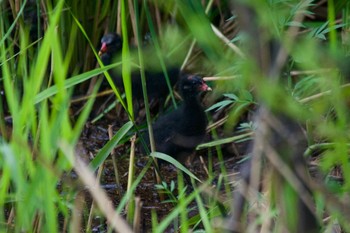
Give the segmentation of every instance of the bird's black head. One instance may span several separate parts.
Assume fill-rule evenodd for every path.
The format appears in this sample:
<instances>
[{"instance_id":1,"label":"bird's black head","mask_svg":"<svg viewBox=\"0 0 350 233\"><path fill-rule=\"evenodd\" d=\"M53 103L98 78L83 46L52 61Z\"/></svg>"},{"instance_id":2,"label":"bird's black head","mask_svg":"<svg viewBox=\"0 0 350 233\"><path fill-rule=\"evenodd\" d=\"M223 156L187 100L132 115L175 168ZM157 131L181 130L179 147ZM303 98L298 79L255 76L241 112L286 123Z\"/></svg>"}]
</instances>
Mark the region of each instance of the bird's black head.
<instances>
[{"instance_id":1,"label":"bird's black head","mask_svg":"<svg viewBox=\"0 0 350 233\"><path fill-rule=\"evenodd\" d=\"M193 97L196 97L199 93L207 91L211 91L211 89L200 76L194 75L182 74L180 80L180 91L183 98L185 99Z\"/></svg>"},{"instance_id":2,"label":"bird's black head","mask_svg":"<svg viewBox=\"0 0 350 233\"><path fill-rule=\"evenodd\" d=\"M121 51L122 47L122 40L120 36L118 34L114 33L109 33L105 35L104 35L101 40L101 47L99 53L100 56L107 54L110 56L114 55L116 53Z\"/></svg>"}]
</instances>

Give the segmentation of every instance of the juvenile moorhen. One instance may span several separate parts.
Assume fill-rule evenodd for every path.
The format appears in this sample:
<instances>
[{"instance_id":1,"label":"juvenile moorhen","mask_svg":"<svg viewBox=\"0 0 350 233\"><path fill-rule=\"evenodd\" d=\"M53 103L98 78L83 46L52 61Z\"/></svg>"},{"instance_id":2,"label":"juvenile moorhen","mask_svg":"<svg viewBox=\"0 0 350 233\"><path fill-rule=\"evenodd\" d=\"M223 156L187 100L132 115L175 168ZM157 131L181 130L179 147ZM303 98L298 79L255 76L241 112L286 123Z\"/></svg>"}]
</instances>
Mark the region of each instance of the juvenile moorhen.
<instances>
[{"instance_id":1,"label":"juvenile moorhen","mask_svg":"<svg viewBox=\"0 0 350 233\"><path fill-rule=\"evenodd\" d=\"M145 61L145 71L147 90L148 95L150 100L157 98L165 98L169 93L169 89L167 85L165 76L159 64L160 63L153 50L151 54L146 54L144 59ZM104 65L108 65L112 63L117 61L121 61L122 39L118 34L114 33L109 33L102 37L101 42L101 48L99 54ZM133 97L138 100L143 98L142 85L141 80L141 76L138 70L134 70L131 75L132 83L132 89ZM171 87L174 86L177 81L179 76L180 70L178 66L173 64L171 66L168 61L167 66L167 71ZM122 68L118 67L113 69L109 72L118 88L122 89L124 88L123 81L121 75L121 69ZM159 67L155 67L154 63L155 64Z\"/></svg>"},{"instance_id":2,"label":"juvenile moorhen","mask_svg":"<svg viewBox=\"0 0 350 233\"><path fill-rule=\"evenodd\" d=\"M199 143L201 143L204 138L206 132L207 120L204 110L199 100L199 93L206 91L210 91L211 89L203 80L200 76L192 75L182 74L179 82L179 90L184 102L174 111L160 117L153 124L153 128L156 151L164 153L178 160L179 162L184 163L188 157L194 150ZM148 146L149 144L149 139L148 134L143 136Z\"/></svg>"}]
</instances>

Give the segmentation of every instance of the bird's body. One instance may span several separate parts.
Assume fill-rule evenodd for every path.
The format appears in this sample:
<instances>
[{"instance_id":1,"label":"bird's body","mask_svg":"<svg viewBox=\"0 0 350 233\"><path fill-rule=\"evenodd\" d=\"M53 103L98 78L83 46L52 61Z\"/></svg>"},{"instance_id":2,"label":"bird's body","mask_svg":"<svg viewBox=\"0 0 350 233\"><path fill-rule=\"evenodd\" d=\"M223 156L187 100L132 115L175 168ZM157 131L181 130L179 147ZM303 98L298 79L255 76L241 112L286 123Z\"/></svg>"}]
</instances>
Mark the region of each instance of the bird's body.
<instances>
[{"instance_id":1,"label":"bird's body","mask_svg":"<svg viewBox=\"0 0 350 233\"><path fill-rule=\"evenodd\" d=\"M159 60L154 52L154 51L146 53L148 54L144 56L145 64L149 64L145 68L145 72L147 91L149 99L160 98L164 98L168 95L170 91L163 71L159 63ZM101 42L102 45L99 53L101 57L102 62L106 65L112 64L114 62L121 61L122 40L120 36L114 33L109 33L102 37ZM138 69L132 69L131 77L132 85L132 91L134 99L142 99L143 97L141 78L140 73ZM169 78L170 87L174 86L178 79L180 71L179 67L173 64L168 66L167 67L167 74ZM122 89L124 88L122 76L121 71L121 67L117 67L109 71L109 72L112 77L115 84L118 88Z\"/></svg>"},{"instance_id":2,"label":"bird's body","mask_svg":"<svg viewBox=\"0 0 350 233\"><path fill-rule=\"evenodd\" d=\"M198 144L202 142L205 136L207 123L207 119L198 97L201 92L211 90L201 77L194 75L180 74L180 70L173 62L172 65L166 66L171 87L175 84L180 76L179 89L180 93L183 99L183 103L175 110L169 113L159 117L153 125L154 138L157 151L167 154L182 162L192 153ZM156 98L161 99L166 97L169 93L169 89L163 72L160 68L160 66L156 56L146 52L146 57L144 54L145 63L150 64L145 67L146 82L148 95L150 99ZM122 41L119 35L115 34L107 34L101 40L100 56L105 66L117 61L121 61L120 54L122 46ZM141 79L139 71L132 71L131 77L132 79L132 90L134 98L139 99L143 98ZM123 89L123 83L121 75L121 68L111 69L110 73L115 83L119 88ZM148 132L141 135L145 140L148 145L149 143Z\"/></svg>"},{"instance_id":3,"label":"bird's body","mask_svg":"<svg viewBox=\"0 0 350 233\"><path fill-rule=\"evenodd\" d=\"M173 157L181 162L184 162L188 156L193 152L197 145L201 143L205 136L207 124L206 116L200 102L199 101L198 96L200 92L210 90L206 83L200 77L193 75L192 76L184 75L180 80L179 88L184 102L174 111L160 117L153 125L153 131L156 148L156 151L161 152ZM148 144L149 142L148 135L144 135Z\"/></svg>"}]
</instances>

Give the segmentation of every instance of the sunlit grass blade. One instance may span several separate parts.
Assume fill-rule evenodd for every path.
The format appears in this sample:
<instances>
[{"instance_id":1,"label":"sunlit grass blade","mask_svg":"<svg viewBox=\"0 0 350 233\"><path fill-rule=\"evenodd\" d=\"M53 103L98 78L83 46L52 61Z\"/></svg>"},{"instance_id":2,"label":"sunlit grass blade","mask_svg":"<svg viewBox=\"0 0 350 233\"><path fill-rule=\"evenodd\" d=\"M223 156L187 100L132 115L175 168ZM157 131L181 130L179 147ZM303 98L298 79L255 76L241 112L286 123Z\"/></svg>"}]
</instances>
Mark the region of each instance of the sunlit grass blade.
<instances>
[{"instance_id":1,"label":"sunlit grass blade","mask_svg":"<svg viewBox=\"0 0 350 233\"><path fill-rule=\"evenodd\" d=\"M75 144L79 138L80 134L81 133L86 122L93 107L93 106L95 99L95 98L91 98L85 105L85 106L82 112L77 120L73 129L73 133L74 137L72 140L74 143ZM99 89L102 80L98 80L96 84L92 93L93 96L95 97L95 96Z\"/></svg>"},{"instance_id":2,"label":"sunlit grass blade","mask_svg":"<svg viewBox=\"0 0 350 233\"><path fill-rule=\"evenodd\" d=\"M120 65L122 63L117 63L101 68L97 68L93 70L74 76L64 81L64 87L67 88L73 87L80 83L81 83L94 77L112 68ZM35 104L39 103L44 100L58 93L58 89L56 85L54 85L50 87L37 94L35 98Z\"/></svg>"},{"instance_id":3,"label":"sunlit grass blade","mask_svg":"<svg viewBox=\"0 0 350 233\"><path fill-rule=\"evenodd\" d=\"M196 150L199 150L212 147L218 146L229 143L242 141L251 140L254 133L250 132L248 133L247 133L235 136L232 137L215 140L212 141L207 143L203 143L197 146Z\"/></svg>"},{"instance_id":4,"label":"sunlit grass blade","mask_svg":"<svg viewBox=\"0 0 350 233\"><path fill-rule=\"evenodd\" d=\"M129 131L132 127L133 126L132 122L128 122L122 126L109 142L105 145L90 163L90 168L91 166L92 170L96 170L99 166L99 165L103 163L108 156L112 150Z\"/></svg>"},{"instance_id":5,"label":"sunlit grass blade","mask_svg":"<svg viewBox=\"0 0 350 233\"><path fill-rule=\"evenodd\" d=\"M133 182L130 188L121 199L116 211L118 212L116 213L121 213L124 209L128 202L134 194L135 191L137 187L140 184L142 177L143 179L146 173L149 169L152 163L152 162L150 159L147 164L144 166L142 170Z\"/></svg>"},{"instance_id":6,"label":"sunlit grass blade","mask_svg":"<svg viewBox=\"0 0 350 233\"><path fill-rule=\"evenodd\" d=\"M158 233L163 233L172 222L172 221L178 217L182 210L183 211L187 212L187 207L194 199L195 201L196 196L203 191L204 186L201 186L196 189L184 199L181 203L181 205L177 205L163 220L159 223L155 229L153 229L153 232Z\"/></svg>"},{"instance_id":7,"label":"sunlit grass blade","mask_svg":"<svg viewBox=\"0 0 350 233\"><path fill-rule=\"evenodd\" d=\"M179 169L192 178L200 182L202 181L198 178L184 166L179 162L170 156L163 153L157 152L153 152L149 155L158 159L161 159L167 162L172 164L177 168Z\"/></svg>"},{"instance_id":8,"label":"sunlit grass blade","mask_svg":"<svg viewBox=\"0 0 350 233\"><path fill-rule=\"evenodd\" d=\"M99 65L103 68L104 66L95 49L94 50L94 46L86 33L84 28L79 21L74 15L73 13L71 14L75 22L76 23L83 34L88 42L97 60ZM125 110L128 112L127 106L125 104L121 96L119 91L116 87L111 77L107 71L106 69L103 73L107 79L107 80L111 87L114 92Z\"/></svg>"},{"instance_id":9,"label":"sunlit grass blade","mask_svg":"<svg viewBox=\"0 0 350 233\"><path fill-rule=\"evenodd\" d=\"M6 32L5 35L4 34L0 40L0 46L4 44L4 41L8 38L18 22L19 18L23 16L23 12L27 3L27 0L24 0L22 3L22 4L17 14L15 19L13 21L11 25Z\"/></svg>"},{"instance_id":10,"label":"sunlit grass blade","mask_svg":"<svg viewBox=\"0 0 350 233\"><path fill-rule=\"evenodd\" d=\"M121 0L121 24L123 41L122 48L122 62L123 60L122 69L122 76L125 92L127 103L127 110L132 121L134 119L133 104L132 85L131 72L130 53L128 39L127 17L126 19L127 11L125 4L126 6L126 0Z\"/></svg>"}]
</instances>

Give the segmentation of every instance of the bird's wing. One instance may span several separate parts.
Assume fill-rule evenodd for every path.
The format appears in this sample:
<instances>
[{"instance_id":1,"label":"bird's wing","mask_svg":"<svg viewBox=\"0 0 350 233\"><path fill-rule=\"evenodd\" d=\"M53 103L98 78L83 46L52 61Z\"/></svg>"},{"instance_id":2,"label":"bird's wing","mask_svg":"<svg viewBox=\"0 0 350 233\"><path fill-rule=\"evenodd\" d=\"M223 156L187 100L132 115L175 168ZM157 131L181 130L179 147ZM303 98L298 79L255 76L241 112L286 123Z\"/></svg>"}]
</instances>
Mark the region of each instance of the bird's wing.
<instances>
[{"instance_id":1,"label":"bird's wing","mask_svg":"<svg viewBox=\"0 0 350 233\"><path fill-rule=\"evenodd\" d=\"M178 146L185 148L191 149L196 148L198 144L200 144L203 140L203 135L195 135L191 136L180 134L176 133L178 134L174 134L172 138L170 139L172 143Z\"/></svg>"}]
</instances>

